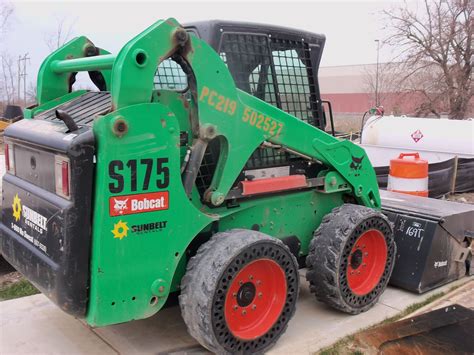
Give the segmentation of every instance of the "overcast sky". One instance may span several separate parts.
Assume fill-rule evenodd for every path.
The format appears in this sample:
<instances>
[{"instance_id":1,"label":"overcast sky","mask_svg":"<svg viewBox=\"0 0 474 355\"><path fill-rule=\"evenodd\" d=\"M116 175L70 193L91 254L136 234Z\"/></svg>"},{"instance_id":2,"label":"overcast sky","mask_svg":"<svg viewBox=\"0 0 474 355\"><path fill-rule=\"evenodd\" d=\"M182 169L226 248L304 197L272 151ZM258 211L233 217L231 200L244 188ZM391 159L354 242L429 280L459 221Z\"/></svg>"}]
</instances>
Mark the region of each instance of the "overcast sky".
<instances>
[{"instance_id":1,"label":"overcast sky","mask_svg":"<svg viewBox=\"0 0 474 355\"><path fill-rule=\"evenodd\" d=\"M130 39L158 19L174 17L181 23L198 20L217 19L266 23L280 25L325 34L327 38L321 66L330 66L375 63L377 45L375 40L383 37L383 19L380 12L385 9L389 10L399 5L401 1L373 1L326 1L298 2L294 1L280 2L268 1L210 2L192 1L154 2L75 1L48 2L40 1L11 1L15 8L15 15L12 19L9 30L1 42L1 50L7 51L16 58L21 54L28 52L31 59L28 69L28 80L35 80L39 65L49 51L44 39L57 28L58 19L65 18L67 24L73 24L73 36L85 35L97 45L115 53ZM380 53L381 61L387 61L392 54L386 49L382 48Z\"/></svg>"}]
</instances>

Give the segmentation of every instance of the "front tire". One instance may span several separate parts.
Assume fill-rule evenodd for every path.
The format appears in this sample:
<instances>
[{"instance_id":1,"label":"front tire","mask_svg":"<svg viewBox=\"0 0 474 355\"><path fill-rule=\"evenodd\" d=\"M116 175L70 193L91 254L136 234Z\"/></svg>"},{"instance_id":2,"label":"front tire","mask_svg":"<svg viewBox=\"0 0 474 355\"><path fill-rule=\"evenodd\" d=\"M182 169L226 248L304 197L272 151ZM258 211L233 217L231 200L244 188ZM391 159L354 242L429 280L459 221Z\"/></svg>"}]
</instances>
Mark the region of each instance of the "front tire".
<instances>
[{"instance_id":1,"label":"front tire","mask_svg":"<svg viewBox=\"0 0 474 355\"><path fill-rule=\"evenodd\" d=\"M196 255L189 262L181 286L180 303L182 314L190 334L209 350L218 354L253 353L261 353L271 348L286 329L289 321L294 314L299 290L299 279L296 259L281 241L256 231L244 230L231 230L227 232L218 233L200 247Z\"/></svg>"},{"instance_id":2,"label":"front tire","mask_svg":"<svg viewBox=\"0 0 474 355\"><path fill-rule=\"evenodd\" d=\"M317 299L341 311L352 314L357 314L368 310L376 303L386 287L393 269L396 250L392 228L387 218L381 212L362 206L347 204L335 209L324 217L311 242L306 262L308 268L306 277L310 284L310 289Z\"/></svg>"}]
</instances>

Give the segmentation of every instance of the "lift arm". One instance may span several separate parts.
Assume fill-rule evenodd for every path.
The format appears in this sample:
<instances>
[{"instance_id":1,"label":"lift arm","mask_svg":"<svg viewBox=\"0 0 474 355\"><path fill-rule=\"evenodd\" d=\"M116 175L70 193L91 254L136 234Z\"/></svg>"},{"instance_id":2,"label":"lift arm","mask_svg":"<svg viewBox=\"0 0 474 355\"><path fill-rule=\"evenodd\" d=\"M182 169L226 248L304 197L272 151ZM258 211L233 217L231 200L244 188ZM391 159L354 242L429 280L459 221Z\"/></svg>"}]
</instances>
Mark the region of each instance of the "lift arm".
<instances>
[{"instance_id":1,"label":"lift arm","mask_svg":"<svg viewBox=\"0 0 474 355\"><path fill-rule=\"evenodd\" d=\"M325 192L346 191L354 196L358 203L375 208L380 208L380 199L375 172L364 150L350 141L340 140L236 88L231 74L217 53L206 43L192 34L188 34L174 18L158 21L126 44L116 56L97 49L84 37L73 40L49 56L42 65L38 78L38 100L40 104L67 94L70 90L71 77L78 71L100 72L112 96L113 110L140 103L151 103L154 76L158 64L168 58L172 57L179 60L188 76L189 87L193 95L193 106L197 108L191 118L194 136L191 157L183 178L185 185L193 183L205 149L210 140L219 137L221 144L220 158L211 186L205 198L214 205L220 205L225 199L237 177L253 152L264 142L269 142L295 152L310 159L323 163L328 169L323 175Z\"/></svg>"}]
</instances>

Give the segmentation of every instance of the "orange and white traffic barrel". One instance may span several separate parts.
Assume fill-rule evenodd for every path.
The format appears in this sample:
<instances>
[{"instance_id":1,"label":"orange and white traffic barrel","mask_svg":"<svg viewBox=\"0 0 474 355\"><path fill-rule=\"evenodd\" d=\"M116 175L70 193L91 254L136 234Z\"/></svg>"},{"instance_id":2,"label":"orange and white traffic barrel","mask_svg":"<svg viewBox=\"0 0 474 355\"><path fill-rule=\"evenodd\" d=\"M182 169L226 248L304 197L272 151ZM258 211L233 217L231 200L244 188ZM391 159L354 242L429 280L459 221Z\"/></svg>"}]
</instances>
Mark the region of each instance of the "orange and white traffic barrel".
<instances>
[{"instance_id":1,"label":"orange and white traffic barrel","mask_svg":"<svg viewBox=\"0 0 474 355\"><path fill-rule=\"evenodd\" d=\"M390 165L387 189L391 191L414 195L428 197L428 161L421 159L419 153L415 153L401 153L398 158L390 160Z\"/></svg>"}]
</instances>

